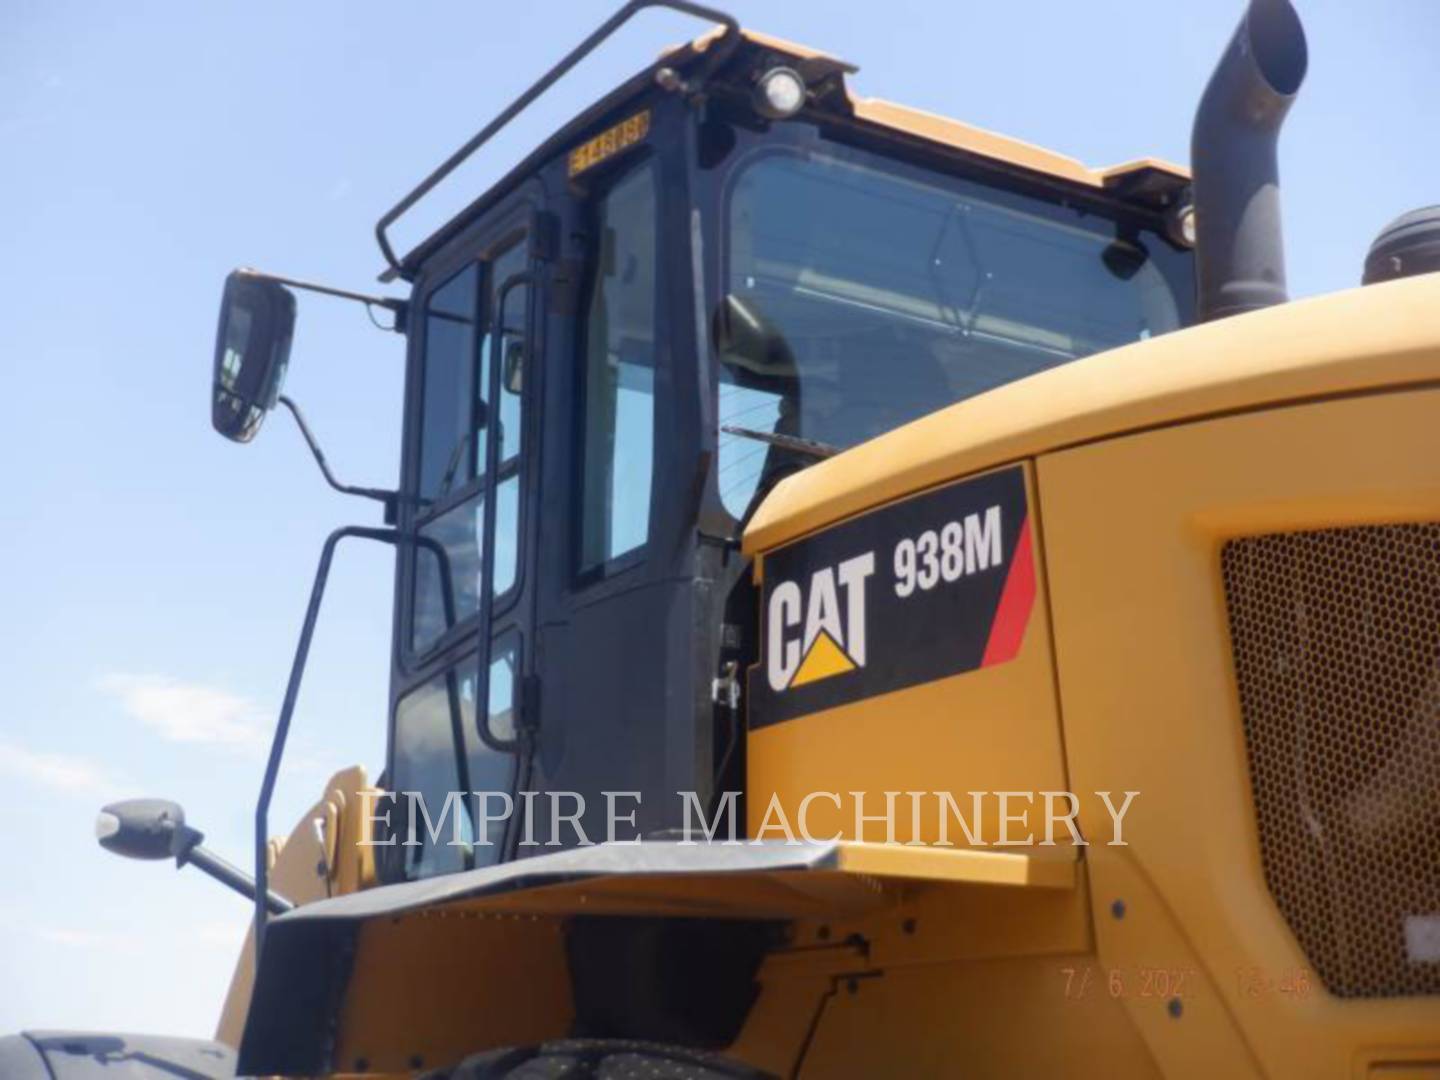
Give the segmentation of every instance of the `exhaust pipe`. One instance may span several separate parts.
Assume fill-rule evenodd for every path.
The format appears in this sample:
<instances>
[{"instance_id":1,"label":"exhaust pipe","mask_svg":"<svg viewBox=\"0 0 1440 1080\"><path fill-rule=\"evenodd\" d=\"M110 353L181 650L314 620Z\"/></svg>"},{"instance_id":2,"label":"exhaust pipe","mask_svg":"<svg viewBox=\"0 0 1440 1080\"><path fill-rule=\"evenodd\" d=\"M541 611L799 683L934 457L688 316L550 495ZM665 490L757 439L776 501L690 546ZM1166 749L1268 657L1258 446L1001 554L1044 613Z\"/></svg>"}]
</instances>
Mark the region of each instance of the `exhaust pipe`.
<instances>
[{"instance_id":1,"label":"exhaust pipe","mask_svg":"<svg viewBox=\"0 0 1440 1080\"><path fill-rule=\"evenodd\" d=\"M1198 319L1208 321L1287 301L1276 149L1280 129L1307 71L1307 47L1302 25L1289 0L1252 0L1208 83L1197 110L1192 133L1192 159L1198 287Z\"/></svg>"}]
</instances>

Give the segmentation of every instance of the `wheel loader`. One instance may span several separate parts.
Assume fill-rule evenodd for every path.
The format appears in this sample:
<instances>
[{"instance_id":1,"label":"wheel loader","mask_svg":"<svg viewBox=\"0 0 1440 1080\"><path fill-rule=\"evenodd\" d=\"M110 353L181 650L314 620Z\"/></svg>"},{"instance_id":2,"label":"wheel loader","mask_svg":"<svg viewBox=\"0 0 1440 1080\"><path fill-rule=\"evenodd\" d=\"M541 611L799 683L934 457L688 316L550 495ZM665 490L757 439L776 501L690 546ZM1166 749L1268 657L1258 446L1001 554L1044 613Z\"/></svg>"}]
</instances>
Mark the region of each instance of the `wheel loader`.
<instances>
[{"instance_id":1,"label":"wheel loader","mask_svg":"<svg viewBox=\"0 0 1440 1080\"><path fill-rule=\"evenodd\" d=\"M380 506L383 523L342 526L326 540L257 803L252 873L211 853L175 803L141 799L104 808L100 843L119 854L195 865L250 899L254 920L212 1043L60 1031L0 1039L4 1076L849 1077L1440 1078L1440 209L1410 212L1380 234L1352 291L1287 302L1276 141L1308 66L1304 33L1289 0L1250 0L1197 106L1189 170L1148 158L1102 169L954 121L852 93L847 61L756 33L688 0L631 0L378 221L385 293L362 293L241 269L226 281L215 351L213 423L229 439L248 442L277 405L292 412L330 484ZM395 551L388 743L381 771L337 771L287 837L270 836L269 812L332 559L356 541ZM400 481L392 491L342 484L282 386L300 291L361 303L406 342ZM710 25L586 109L408 255L392 246L397 222L633 15L659 6Z\"/></svg>"}]
</instances>

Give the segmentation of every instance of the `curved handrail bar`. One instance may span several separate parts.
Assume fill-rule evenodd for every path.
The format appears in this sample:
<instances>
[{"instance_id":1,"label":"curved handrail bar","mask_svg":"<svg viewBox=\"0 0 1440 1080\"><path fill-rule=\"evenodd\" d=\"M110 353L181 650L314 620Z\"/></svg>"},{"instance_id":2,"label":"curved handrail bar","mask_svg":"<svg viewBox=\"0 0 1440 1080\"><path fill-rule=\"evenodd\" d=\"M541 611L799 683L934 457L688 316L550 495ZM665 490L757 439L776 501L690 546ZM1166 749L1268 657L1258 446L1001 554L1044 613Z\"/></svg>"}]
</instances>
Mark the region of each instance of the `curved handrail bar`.
<instances>
[{"instance_id":1,"label":"curved handrail bar","mask_svg":"<svg viewBox=\"0 0 1440 1080\"><path fill-rule=\"evenodd\" d=\"M254 923L255 959L257 972L268 911L268 814L312 638L335 550L341 540L353 537L397 546L414 541L436 555L440 570L444 612L447 627L455 624L453 588L447 551L435 539L422 536L409 537L395 529L351 525L337 528L327 538L323 546L280 713L277 723L255 812L255 908Z\"/></svg>"},{"instance_id":2,"label":"curved handrail bar","mask_svg":"<svg viewBox=\"0 0 1440 1080\"><path fill-rule=\"evenodd\" d=\"M638 12L651 7L665 7L701 19L721 24L725 28L721 40L712 44L701 77L707 76L729 57L740 41L740 28L736 19L727 13L683 0L630 0L626 4L562 59L500 114L433 171L383 216L378 221L375 228L377 242L392 273L402 275L402 266L389 241L386 230L422 198L606 39Z\"/></svg>"}]
</instances>

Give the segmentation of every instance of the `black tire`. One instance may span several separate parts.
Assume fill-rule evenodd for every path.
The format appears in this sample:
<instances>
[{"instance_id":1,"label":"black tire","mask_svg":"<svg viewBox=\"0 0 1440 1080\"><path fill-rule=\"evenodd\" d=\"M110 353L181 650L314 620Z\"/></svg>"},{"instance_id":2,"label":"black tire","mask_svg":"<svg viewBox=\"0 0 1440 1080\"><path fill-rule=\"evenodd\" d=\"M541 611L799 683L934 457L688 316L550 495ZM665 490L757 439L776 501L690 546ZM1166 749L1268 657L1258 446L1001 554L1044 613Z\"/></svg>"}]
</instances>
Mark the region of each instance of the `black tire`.
<instances>
[{"instance_id":1,"label":"black tire","mask_svg":"<svg viewBox=\"0 0 1440 1080\"><path fill-rule=\"evenodd\" d=\"M532 1047L495 1050L471 1056L453 1068L428 1074L427 1080L774 1080L773 1075L709 1053L638 1041L574 1039L551 1042Z\"/></svg>"}]
</instances>

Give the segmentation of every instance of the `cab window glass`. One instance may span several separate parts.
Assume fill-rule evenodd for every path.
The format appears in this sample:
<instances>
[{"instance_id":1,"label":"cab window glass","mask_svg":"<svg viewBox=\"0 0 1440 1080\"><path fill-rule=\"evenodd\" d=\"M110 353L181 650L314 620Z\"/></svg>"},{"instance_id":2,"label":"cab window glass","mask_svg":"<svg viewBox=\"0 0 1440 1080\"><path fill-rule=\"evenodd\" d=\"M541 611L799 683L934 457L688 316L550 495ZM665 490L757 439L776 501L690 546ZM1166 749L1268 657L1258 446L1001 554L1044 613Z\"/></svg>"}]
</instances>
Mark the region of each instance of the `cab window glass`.
<instances>
[{"instance_id":1,"label":"cab window glass","mask_svg":"<svg viewBox=\"0 0 1440 1080\"><path fill-rule=\"evenodd\" d=\"M512 476L500 481L496 490L496 510L495 525L496 533L494 563L494 591L497 596L505 594L516 582L518 559L518 533L520 490L519 476Z\"/></svg>"},{"instance_id":2,"label":"cab window glass","mask_svg":"<svg viewBox=\"0 0 1440 1080\"><path fill-rule=\"evenodd\" d=\"M473 297L483 274L483 311L462 341L453 328L461 324L451 315L439 320L443 330L427 347L422 441L421 494L426 505L416 524L417 532L444 550L448 560L454 623L446 611L441 568L434 545L416 545L409 644L415 653L430 649L453 625L462 625L479 611L489 425L497 424L498 451L495 532L494 595L502 595L517 582L524 413L522 406L526 370L528 285L517 285L506 292L505 283L527 268L527 246L522 236L486 263L473 265L436 292L454 306L463 284ZM430 389L438 378L449 378L452 389L450 397ZM497 354L501 366L498 380L491 372L491 362ZM505 308L502 318L496 312L503 291ZM447 350L469 353L457 360Z\"/></svg>"},{"instance_id":3,"label":"cab window glass","mask_svg":"<svg viewBox=\"0 0 1440 1080\"><path fill-rule=\"evenodd\" d=\"M464 451L463 441L470 430L473 398L477 392L474 364L479 268L472 263L431 293L426 305L424 357L422 367L422 406L419 481L420 499L431 502L453 485L457 469L465 464L456 457Z\"/></svg>"},{"instance_id":4,"label":"cab window glass","mask_svg":"<svg viewBox=\"0 0 1440 1080\"><path fill-rule=\"evenodd\" d=\"M582 575L643 546L648 539L653 468L656 342L655 313L657 243L654 169L647 164L623 179L599 199L596 209L597 248L588 301L583 374L584 426L579 566Z\"/></svg>"},{"instance_id":5,"label":"cab window glass","mask_svg":"<svg viewBox=\"0 0 1440 1080\"><path fill-rule=\"evenodd\" d=\"M497 640L492 649L492 659L490 665L488 694L489 702L489 732L494 739L507 744L514 741L518 735L515 718L518 657L518 636L511 634L508 640Z\"/></svg>"},{"instance_id":6,"label":"cab window glass","mask_svg":"<svg viewBox=\"0 0 1440 1080\"><path fill-rule=\"evenodd\" d=\"M514 791L516 759L514 754L495 750L482 740L477 727L476 708L477 661L473 656L460 665L455 674L462 708L461 716L471 795L470 807L475 819L475 838L472 850L472 866L487 866L501 861L506 832L507 819L503 795ZM497 723L496 712L502 701L509 708L509 700L497 696L497 691L513 693L513 686L501 676L501 685L497 688L496 668L511 654L496 647L491 664L489 693L490 731L495 732Z\"/></svg>"},{"instance_id":7,"label":"cab window glass","mask_svg":"<svg viewBox=\"0 0 1440 1080\"><path fill-rule=\"evenodd\" d=\"M743 520L771 482L812 460L744 433L777 434L848 448L958 401L1069 361L1177 329L1190 320L1193 291L1192 255L1138 222L1106 216L1095 209L929 171L860 150L829 144L749 155L728 178L722 306L713 313L727 331L720 341L718 468L721 497L732 515Z\"/></svg>"},{"instance_id":8,"label":"cab window glass","mask_svg":"<svg viewBox=\"0 0 1440 1080\"><path fill-rule=\"evenodd\" d=\"M442 673L402 698L397 706L391 783L401 824L395 839L404 855L405 876L411 879L462 870L474 840L474 830L462 792L446 805L451 793L461 791L453 712L458 712L461 723L473 720L473 692L468 706L461 698L452 673ZM420 810L421 805L438 832L438 840L432 840ZM419 843L411 847L406 843L412 834Z\"/></svg>"},{"instance_id":9,"label":"cab window glass","mask_svg":"<svg viewBox=\"0 0 1440 1080\"><path fill-rule=\"evenodd\" d=\"M493 338L498 329L501 372L497 418L500 428L500 462L508 462L520 453L522 434L521 392L523 385L526 286L520 285L507 290L503 317L492 321L486 328L481 351L481 367L485 386L489 385ZM507 281L526 269L526 252L524 243L516 243L494 259L490 265L487 289L487 310L493 312L500 301L500 294ZM474 455L475 475L484 474L483 452Z\"/></svg>"},{"instance_id":10,"label":"cab window glass","mask_svg":"<svg viewBox=\"0 0 1440 1080\"><path fill-rule=\"evenodd\" d=\"M444 550L448 562L454 623L449 623L442 586L442 571L434 549L428 546L417 546L411 648L420 652L437 640L453 625L459 625L478 613L481 584L481 564L484 526L483 495L477 495L455 507L432 518L418 529L420 535L436 543Z\"/></svg>"},{"instance_id":11,"label":"cab window glass","mask_svg":"<svg viewBox=\"0 0 1440 1080\"><path fill-rule=\"evenodd\" d=\"M481 740L476 726L476 662L473 656L429 680L400 700L396 713L392 787L400 824L395 840L403 856L406 878L416 879L499 862L502 853L506 823L502 795L513 789L515 756L492 749ZM512 662L513 652L500 652L492 666L490 697L491 727L495 730L497 708L511 708L505 695L514 691L502 673L497 695L495 668ZM463 752L468 774L468 791L462 784L458 755ZM460 733L460 748L457 752L456 731ZM412 834L417 844L407 844Z\"/></svg>"}]
</instances>

